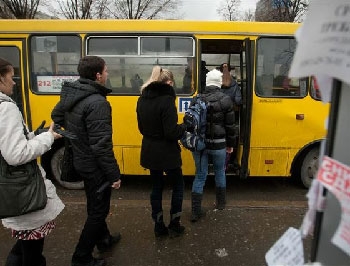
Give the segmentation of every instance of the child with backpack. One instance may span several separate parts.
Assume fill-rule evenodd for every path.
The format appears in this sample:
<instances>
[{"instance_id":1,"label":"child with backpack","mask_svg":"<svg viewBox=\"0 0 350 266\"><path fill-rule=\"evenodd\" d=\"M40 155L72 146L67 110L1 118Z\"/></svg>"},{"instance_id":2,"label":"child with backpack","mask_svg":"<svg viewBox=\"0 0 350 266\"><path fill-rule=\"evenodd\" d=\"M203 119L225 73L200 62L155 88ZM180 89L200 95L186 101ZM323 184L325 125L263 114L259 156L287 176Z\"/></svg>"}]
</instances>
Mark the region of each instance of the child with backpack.
<instances>
[{"instance_id":1,"label":"child with backpack","mask_svg":"<svg viewBox=\"0 0 350 266\"><path fill-rule=\"evenodd\" d=\"M205 111L205 130L204 137L205 149L193 140L191 147L187 146L192 152L195 163L196 171L192 187L191 199L192 203L192 211L191 222L197 222L204 214L202 210L201 205L203 194L203 190L206 180L208 172L208 157L211 156L215 173L216 195L216 208L220 210L225 209L226 199L226 185L225 166L226 152L231 153L233 149L235 129L234 125L235 119L232 101L229 96L220 91L222 83L222 73L215 69L207 73L206 78L206 86L204 92L199 96L201 101L205 102L206 106ZM196 130L196 125L193 127L193 122L195 119L185 113L184 121L188 128L194 128L193 133L187 132L187 141L189 138L200 140L200 131ZM198 105L198 99L194 98L190 107ZM197 115L197 117L203 117L203 115ZM182 140L183 145L186 142ZM194 124L199 124L198 121Z\"/></svg>"}]
</instances>

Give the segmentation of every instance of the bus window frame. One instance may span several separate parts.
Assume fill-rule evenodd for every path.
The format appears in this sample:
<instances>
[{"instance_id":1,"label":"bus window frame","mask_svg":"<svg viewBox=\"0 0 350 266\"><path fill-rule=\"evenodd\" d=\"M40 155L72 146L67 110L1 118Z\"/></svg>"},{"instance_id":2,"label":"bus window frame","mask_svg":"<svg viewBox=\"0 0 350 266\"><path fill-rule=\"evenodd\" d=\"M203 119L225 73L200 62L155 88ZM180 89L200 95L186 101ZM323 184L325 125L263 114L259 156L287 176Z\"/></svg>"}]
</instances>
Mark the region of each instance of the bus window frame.
<instances>
[{"instance_id":1,"label":"bus window frame","mask_svg":"<svg viewBox=\"0 0 350 266\"><path fill-rule=\"evenodd\" d=\"M255 83L254 92L257 97L262 98L267 98L290 99L300 99L304 98L308 96L308 82L307 78L302 78L298 79L299 86L290 86L290 78L288 78L288 74L283 80L282 85L279 89L284 89L282 95L273 95L273 85L271 88L271 95L267 95L264 93L259 93L260 90L264 90L263 88L259 88L258 83L262 81L260 80L262 76L258 76L259 70L259 41L264 39L287 40L295 40L294 36L259 36L256 40L256 53L255 60L256 60L254 72L255 72ZM293 94L294 89L300 91L299 95L295 96ZM272 74L272 85L275 81L276 77ZM289 82L286 85L287 88L283 88L285 82ZM302 86L304 86L304 94L302 94ZM290 69L290 64L288 69ZM295 49L294 52L295 54Z\"/></svg>"},{"instance_id":2,"label":"bus window frame","mask_svg":"<svg viewBox=\"0 0 350 266\"><path fill-rule=\"evenodd\" d=\"M30 89L33 94L44 95L56 95L60 94L61 90L47 91L40 91L38 84L38 77L42 77L42 79L46 79L54 83L58 83L62 84L65 81L72 81L78 79L79 75L76 70L76 73L71 72L66 74L67 73L56 73L48 71L46 73L34 72L34 52L37 52L33 48L32 41L33 43L33 38L42 37L76 37L79 42L79 53L76 54L79 56L78 62L74 63L69 63L76 69L81 58L83 53L83 40L80 34L53 34L47 33L49 34L30 34L28 37L28 65L29 71ZM56 57L59 52L60 51L56 51ZM57 64L58 65L65 65L63 64Z\"/></svg>"}]
</instances>

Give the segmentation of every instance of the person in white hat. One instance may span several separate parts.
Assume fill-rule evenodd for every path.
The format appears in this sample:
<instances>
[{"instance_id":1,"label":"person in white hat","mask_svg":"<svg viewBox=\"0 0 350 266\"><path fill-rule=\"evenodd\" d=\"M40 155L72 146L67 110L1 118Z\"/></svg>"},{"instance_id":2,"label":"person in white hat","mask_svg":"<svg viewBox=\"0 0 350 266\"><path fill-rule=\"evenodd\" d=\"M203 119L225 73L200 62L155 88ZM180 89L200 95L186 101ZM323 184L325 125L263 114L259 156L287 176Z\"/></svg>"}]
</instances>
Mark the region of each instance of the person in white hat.
<instances>
[{"instance_id":1,"label":"person in white hat","mask_svg":"<svg viewBox=\"0 0 350 266\"><path fill-rule=\"evenodd\" d=\"M207 73L206 78L206 86L204 91L201 96L203 100L207 103L208 107L206 118L207 119L206 130L206 150L192 153L195 162L196 170L195 178L193 182L191 198L192 200L192 211L191 222L197 222L204 214L201 207L203 192L203 188L205 184L208 172L208 157L211 156L214 168L216 188L216 208L220 210L225 209L226 199L226 185L225 166L226 152L231 153L233 149L235 129L234 126L235 119L232 101L229 96L221 91L222 79L222 73L218 70L214 69Z\"/></svg>"}]
</instances>

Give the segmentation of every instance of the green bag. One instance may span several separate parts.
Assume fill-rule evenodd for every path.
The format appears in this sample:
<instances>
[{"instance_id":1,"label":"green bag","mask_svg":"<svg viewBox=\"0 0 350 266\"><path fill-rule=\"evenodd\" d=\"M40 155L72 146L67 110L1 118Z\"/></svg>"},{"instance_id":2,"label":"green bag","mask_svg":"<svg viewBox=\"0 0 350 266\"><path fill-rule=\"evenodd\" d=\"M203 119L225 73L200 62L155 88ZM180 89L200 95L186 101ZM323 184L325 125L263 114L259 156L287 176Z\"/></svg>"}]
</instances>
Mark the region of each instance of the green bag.
<instances>
[{"instance_id":1,"label":"green bag","mask_svg":"<svg viewBox=\"0 0 350 266\"><path fill-rule=\"evenodd\" d=\"M42 209L46 206L47 201L47 197L45 184L36 160L31 161L22 165L16 166L9 166L1 154L0 155L0 218L13 217L28 213Z\"/></svg>"}]
</instances>

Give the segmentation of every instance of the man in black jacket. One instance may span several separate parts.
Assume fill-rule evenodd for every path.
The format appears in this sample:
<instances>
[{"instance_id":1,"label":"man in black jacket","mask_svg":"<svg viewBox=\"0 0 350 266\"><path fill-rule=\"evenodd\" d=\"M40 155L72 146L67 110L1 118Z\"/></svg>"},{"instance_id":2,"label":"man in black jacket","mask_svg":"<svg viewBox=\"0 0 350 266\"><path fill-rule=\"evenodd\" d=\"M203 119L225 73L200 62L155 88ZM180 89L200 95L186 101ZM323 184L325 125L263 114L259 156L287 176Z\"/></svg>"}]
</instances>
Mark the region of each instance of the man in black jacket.
<instances>
[{"instance_id":1,"label":"man in black jacket","mask_svg":"<svg viewBox=\"0 0 350 266\"><path fill-rule=\"evenodd\" d=\"M78 67L80 78L74 82L65 82L62 88L60 100L53 110L51 115L54 122L64 127L78 137L77 140L71 140L72 145L74 166L78 172L83 178L87 201L87 211L88 215L78 243L72 258L72 266L101 266L106 265L105 260L93 258L92 254L95 244L100 252L104 252L120 240L120 233L112 236L109 231L105 220L109 212L110 206L111 188L119 189L121 184L119 167L113 153L112 134L112 126L111 107L109 103L106 99L106 95L112 91L105 87L108 75L106 63L102 58L95 56L86 56L80 60Z\"/></svg>"}]
</instances>

